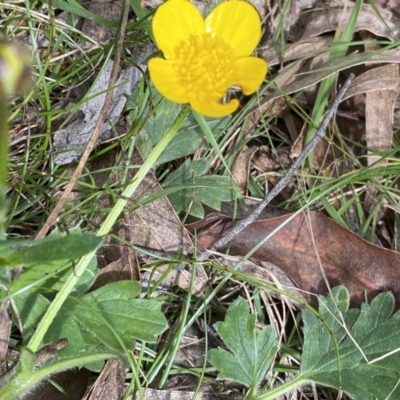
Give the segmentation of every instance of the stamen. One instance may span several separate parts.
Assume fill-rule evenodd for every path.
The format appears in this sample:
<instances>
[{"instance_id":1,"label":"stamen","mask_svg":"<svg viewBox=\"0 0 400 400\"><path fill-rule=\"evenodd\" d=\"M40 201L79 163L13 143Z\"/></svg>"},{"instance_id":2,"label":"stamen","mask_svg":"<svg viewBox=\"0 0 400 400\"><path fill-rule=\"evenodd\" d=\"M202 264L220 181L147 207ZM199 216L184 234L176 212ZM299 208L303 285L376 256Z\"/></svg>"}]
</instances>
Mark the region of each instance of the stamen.
<instances>
[{"instance_id":1,"label":"stamen","mask_svg":"<svg viewBox=\"0 0 400 400\"><path fill-rule=\"evenodd\" d=\"M232 71L231 66L231 60L234 59L234 51L225 41L219 38L214 37L206 33L200 36L196 36L192 35L189 39L181 42L175 49L175 69L183 85L201 101L208 98L221 99L224 95L229 86L228 81Z\"/></svg>"}]
</instances>

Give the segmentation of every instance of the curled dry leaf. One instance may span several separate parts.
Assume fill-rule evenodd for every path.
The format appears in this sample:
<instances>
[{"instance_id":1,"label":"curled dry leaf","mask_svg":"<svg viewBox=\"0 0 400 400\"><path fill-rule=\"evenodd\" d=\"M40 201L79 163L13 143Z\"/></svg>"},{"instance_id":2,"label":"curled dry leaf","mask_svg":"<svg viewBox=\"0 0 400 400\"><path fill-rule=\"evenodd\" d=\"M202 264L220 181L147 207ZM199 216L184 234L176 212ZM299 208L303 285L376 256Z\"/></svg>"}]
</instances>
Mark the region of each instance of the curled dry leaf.
<instances>
[{"instance_id":1,"label":"curled dry leaf","mask_svg":"<svg viewBox=\"0 0 400 400\"><path fill-rule=\"evenodd\" d=\"M10 300L6 300L0 304L0 365L5 361L7 353L9 343L12 324L12 321L9 315L8 311Z\"/></svg>"},{"instance_id":2,"label":"curled dry leaf","mask_svg":"<svg viewBox=\"0 0 400 400\"><path fill-rule=\"evenodd\" d=\"M386 151L392 147L393 135L393 120L395 103L398 93L400 81L399 72L399 66L396 64L385 64L387 65L370 66L367 72L374 76L376 81L384 81L388 86L384 89L376 90L367 92L365 96L365 138L367 147L369 151L367 158L368 166L380 160L380 166L385 166L388 159L382 159L381 155L375 153ZM378 189L373 185L368 185L363 207L371 213L379 200L379 196ZM373 38L370 34L363 32L362 36L367 42L364 46L367 51L379 49L379 45L371 41ZM378 214L378 219L382 219L386 211L384 204L388 202L384 198L379 207Z\"/></svg>"},{"instance_id":3,"label":"curled dry leaf","mask_svg":"<svg viewBox=\"0 0 400 400\"><path fill-rule=\"evenodd\" d=\"M383 158L375 152L387 151L392 147L393 135L393 114L395 102L397 97L400 83L399 68L398 64L388 64L371 69L375 72L377 80L383 80L388 83L388 88L366 93L365 108L366 132L366 143L370 153L367 158L368 166ZM363 207L371 213L374 208L379 198L379 194L377 188L373 186L368 186ZM378 214L378 219L382 219L387 209L381 204ZM384 166L388 160L385 159L380 162L380 166ZM387 204L387 199L382 200Z\"/></svg>"},{"instance_id":4,"label":"curled dry leaf","mask_svg":"<svg viewBox=\"0 0 400 400\"><path fill-rule=\"evenodd\" d=\"M126 372L124 364L119 360L108 360L104 366L100 374L89 391L82 400L121 400L125 390L125 384Z\"/></svg>"},{"instance_id":5,"label":"curled dry leaf","mask_svg":"<svg viewBox=\"0 0 400 400\"><path fill-rule=\"evenodd\" d=\"M268 64L271 66L277 65L284 62L286 63L292 61L312 57L316 54L329 51L331 45L333 40L332 38L323 36L324 37L316 37L304 38L294 43L286 45L284 53L282 53L281 46L266 47L260 49L260 55L266 60L268 60Z\"/></svg>"},{"instance_id":6,"label":"curled dry leaf","mask_svg":"<svg viewBox=\"0 0 400 400\"><path fill-rule=\"evenodd\" d=\"M357 305L364 301L366 295L369 300L381 291L392 291L398 303L400 303L400 276L399 272L400 254L396 252L378 247L366 241L327 217L311 211L297 216L289 215L254 222L236 236L229 245L229 255L245 255L267 236L277 230L252 256L253 259L271 263L282 269L301 290L305 291L305 295L308 301L315 305L316 301L315 295L325 295L329 292L329 288L338 285L345 285L350 293L353 304ZM229 229L231 222L224 217L219 225L214 222L213 226L203 230L197 229L198 247L199 251L209 247ZM192 224L191 229L196 229Z\"/></svg>"},{"instance_id":7,"label":"curled dry leaf","mask_svg":"<svg viewBox=\"0 0 400 400\"><path fill-rule=\"evenodd\" d=\"M387 75L382 73L383 71L378 68L372 68L374 69L369 69L355 78L353 81L351 86L346 94L346 98L352 97L358 94L372 92L382 90L386 90L397 91L399 83L399 78L394 75L393 72Z\"/></svg>"},{"instance_id":8,"label":"curled dry leaf","mask_svg":"<svg viewBox=\"0 0 400 400\"><path fill-rule=\"evenodd\" d=\"M241 193L246 194L249 174L250 168L250 161L257 149L256 147L252 147L248 148L245 148L239 153L234 162L232 166L231 172L233 177L237 183L240 189Z\"/></svg>"},{"instance_id":9,"label":"curled dry leaf","mask_svg":"<svg viewBox=\"0 0 400 400\"><path fill-rule=\"evenodd\" d=\"M310 14L304 14L308 19L302 22L305 27L302 37L307 37L318 36L327 32L335 31L336 29L345 27L353 11L354 4L349 3L346 7L342 8L334 7L330 7L324 10L317 10ZM400 20L384 10L380 9L381 19L369 4L363 4L356 23L355 31L367 31L372 33L377 36L383 37L392 40L399 36L400 32Z\"/></svg>"},{"instance_id":10,"label":"curled dry leaf","mask_svg":"<svg viewBox=\"0 0 400 400\"><path fill-rule=\"evenodd\" d=\"M383 151L388 150L392 147L393 124L393 111L395 102L398 92L400 82L399 71L399 66L396 64L388 64L374 68L371 72L375 73L376 80L385 82L388 85L386 89L381 89L367 93L366 98L366 107L365 111L366 123L366 141L368 149L372 151ZM369 156L367 159L369 165L381 158L380 156Z\"/></svg>"},{"instance_id":11,"label":"curled dry leaf","mask_svg":"<svg viewBox=\"0 0 400 400\"><path fill-rule=\"evenodd\" d=\"M400 18L400 9L399 5L398 0L374 0L374 4L383 8L389 12L393 13L396 16Z\"/></svg>"}]
</instances>

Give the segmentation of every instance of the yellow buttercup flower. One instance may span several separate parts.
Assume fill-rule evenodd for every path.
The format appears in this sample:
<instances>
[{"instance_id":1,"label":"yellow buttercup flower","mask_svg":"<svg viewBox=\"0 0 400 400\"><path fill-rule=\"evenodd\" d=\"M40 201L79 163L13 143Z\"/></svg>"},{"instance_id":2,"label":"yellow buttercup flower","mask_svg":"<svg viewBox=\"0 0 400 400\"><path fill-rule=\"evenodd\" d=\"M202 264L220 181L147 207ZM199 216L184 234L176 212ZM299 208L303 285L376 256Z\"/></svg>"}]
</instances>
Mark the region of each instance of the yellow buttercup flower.
<instances>
[{"instance_id":1,"label":"yellow buttercup flower","mask_svg":"<svg viewBox=\"0 0 400 400\"><path fill-rule=\"evenodd\" d=\"M220 4L204 19L198 9L187 0L168 0L156 10L152 24L154 37L165 58L152 58L148 65L151 79L158 91L168 99L177 103L189 103L194 110L206 116L219 117L231 114L239 107L238 99L233 99L228 103L222 105L221 100L231 86L240 86L246 95L254 93L264 80L267 70L267 63L259 58L250 56L256 47L261 37L261 21L258 13L254 7L244 1L234 0Z\"/></svg>"}]
</instances>

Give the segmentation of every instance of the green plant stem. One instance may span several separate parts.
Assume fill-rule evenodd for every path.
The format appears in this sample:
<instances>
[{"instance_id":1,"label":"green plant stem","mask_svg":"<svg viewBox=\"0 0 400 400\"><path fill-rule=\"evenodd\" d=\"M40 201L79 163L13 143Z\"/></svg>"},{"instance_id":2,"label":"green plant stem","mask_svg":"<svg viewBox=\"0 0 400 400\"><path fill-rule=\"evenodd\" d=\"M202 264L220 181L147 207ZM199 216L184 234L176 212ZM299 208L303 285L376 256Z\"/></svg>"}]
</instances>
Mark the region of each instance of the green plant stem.
<instances>
[{"instance_id":1,"label":"green plant stem","mask_svg":"<svg viewBox=\"0 0 400 400\"><path fill-rule=\"evenodd\" d=\"M0 93L0 240L5 240L5 227L7 211L6 197L5 193L7 178L8 154L8 134L9 136L8 127L8 104L6 96L5 96Z\"/></svg>"},{"instance_id":2,"label":"green plant stem","mask_svg":"<svg viewBox=\"0 0 400 400\"><path fill-rule=\"evenodd\" d=\"M109 233L115 223L131 197L151 169L155 164L157 160L174 136L191 110L185 105L172 125L144 163L132 181L126 188L105 220L97 234L99 236L103 236ZM75 286L78 280L83 273L90 262L95 255L96 249L80 259L75 268L75 273L71 274L66 282L46 311L28 345L28 349L35 353L40 347L43 339L48 329L62 305Z\"/></svg>"},{"instance_id":3,"label":"green plant stem","mask_svg":"<svg viewBox=\"0 0 400 400\"><path fill-rule=\"evenodd\" d=\"M192 109L192 114L204 134L223 164L227 171L231 171L226 162L216 141L214 135L211 130L203 115L200 114L193 110Z\"/></svg>"},{"instance_id":4,"label":"green plant stem","mask_svg":"<svg viewBox=\"0 0 400 400\"><path fill-rule=\"evenodd\" d=\"M121 357L115 353L110 352L108 353L101 353L72 358L73 359L68 359L40 368L33 370L24 370L23 365L21 371L17 371L14 378L12 379L0 389L0 400L14 400L28 390L33 388L48 376L89 363L101 361L107 359L118 359Z\"/></svg>"},{"instance_id":5,"label":"green plant stem","mask_svg":"<svg viewBox=\"0 0 400 400\"><path fill-rule=\"evenodd\" d=\"M300 375L299 375L292 380L284 383L284 384L277 387L267 392L254 397L248 397L249 400L271 400L275 399L296 388L304 385L311 381L308 379L306 379Z\"/></svg>"},{"instance_id":6,"label":"green plant stem","mask_svg":"<svg viewBox=\"0 0 400 400\"><path fill-rule=\"evenodd\" d=\"M167 355L169 359L165 360L165 365L163 374L158 385L159 389L163 389L169 376L172 367L175 360L176 355L179 349L179 345L185 333L185 324L188 318L189 313L192 299L191 298L195 281L197 275L195 265L192 266L190 284L185 304L180 317L179 326L177 330L174 338L172 342L171 351L169 351Z\"/></svg>"}]
</instances>

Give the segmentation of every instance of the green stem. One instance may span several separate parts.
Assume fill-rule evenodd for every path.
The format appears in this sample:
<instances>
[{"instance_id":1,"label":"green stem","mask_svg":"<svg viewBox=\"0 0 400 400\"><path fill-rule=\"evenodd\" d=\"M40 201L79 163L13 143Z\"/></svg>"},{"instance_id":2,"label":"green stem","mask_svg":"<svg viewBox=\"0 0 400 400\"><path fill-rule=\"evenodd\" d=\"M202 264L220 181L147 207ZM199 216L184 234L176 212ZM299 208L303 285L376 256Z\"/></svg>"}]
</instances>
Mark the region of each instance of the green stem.
<instances>
[{"instance_id":1,"label":"green stem","mask_svg":"<svg viewBox=\"0 0 400 400\"><path fill-rule=\"evenodd\" d=\"M63 360L35 370L24 370L22 365L22 370L16 372L15 377L0 389L0 400L15 400L25 392L34 387L47 377L54 374L70 369L82 366L82 365L94 362L102 361L108 359L118 359L121 357L114 353L100 353L91 355L87 355L70 359ZM19 365L15 368L19 369Z\"/></svg>"},{"instance_id":2,"label":"green stem","mask_svg":"<svg viewBox=\"0 0 400 400\"><path fill-rule=\"evenodd\" d=\"M5 192L7 180L8 160L8 138L9 134L8 125L8 104L6 96L0 93L0 240L5 240L5 230L7 210L6 196Z\"/></svg>"},{"instance_id":3,"label":"green stem","mask_svg":"<svg viewBox=\"0 0 400 400\"><path fill-rule=\"evenodd\" d=\"M227 171L229 172L230 170L225 160L213 134L210 128L203 115L200 114L193 110L192 109L192 114L199 125L200 128L204 134L223 164Z\"/></svg>"},{"instance_id":4,"label":"green stem","mask_svg":"<svg viewBox=\"0 0 400 400\"><path fill-rule=\"evenodd\" d=\"M283 395L288 392L293 390L298 387L302 386L309 382L309 380L305 379L299 375L292 380L284 383L284 384L277 387L267 392L251 398L253 399L251 400L272 400L277 398L278 397Z\"/></svg>"},{"instance_id":5,"label":"green stem","mask_svg":"<svg viewBox=\"0 0 400 400\"><path fill-rule=\"evenodd\" d=\"M187 116L189 112L189 108L185 106L177 117L174 123L169 129L161 140L153 150L149 157L143 164L131 183L127 186L111 211L106 218L103 224L96 235L103 236L109 233L115 223L129 200L156 162L159 157L173 138ZM75 286L78 280L83 273L94 256L95 256L96 250L81 258L75 268L75 273L71 274L47 310L40 322L28 345L28 349L35 353L39 349L43 339L49 327L63 304Z\"/></svg>"},{"instance_id":6,"label":"green stem","mask_svg":"<svg viewBox=\"0 0 400 400\"><path fill-rule=\"evenodd\" d=\"M176 332L172 341L172 347L170 351L168 351L167 355L169 359L165 360L163 376L162 376L158 385L160 389L164 388L167 380L170 375L170 371L172 367L175 360L176 355L180 347L181 340L185 333L185 324L187 320L190 311L191 303L191 295L193 292L194 283L197 276L194 264L192 267L190 284L184 307L182 310L182 317L181 315L179 326Z\"/></svg>"}]
</instances>

